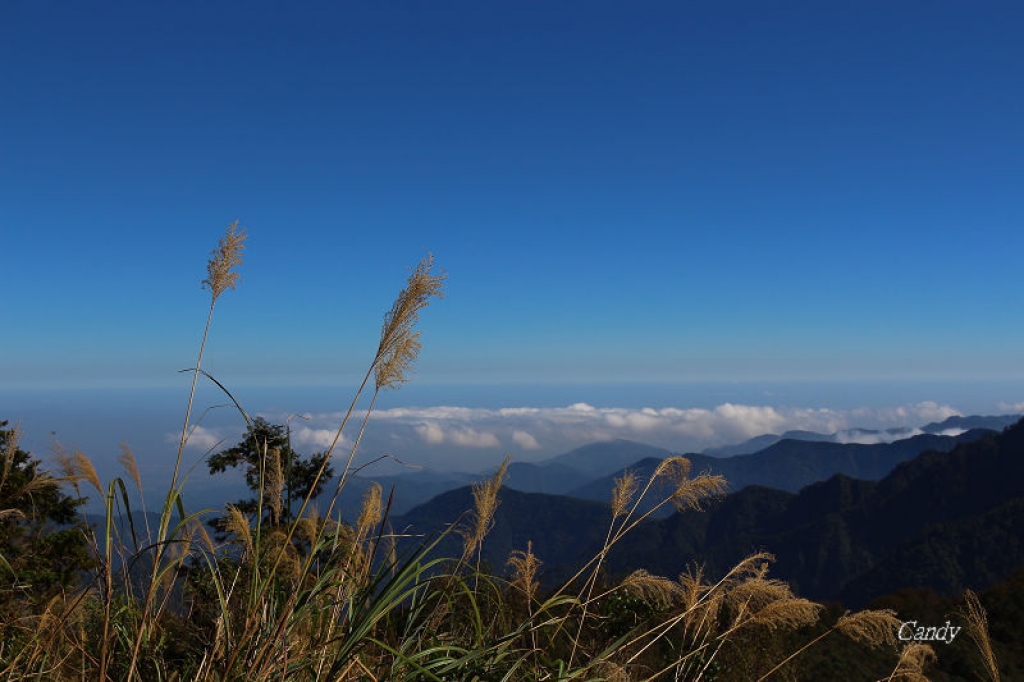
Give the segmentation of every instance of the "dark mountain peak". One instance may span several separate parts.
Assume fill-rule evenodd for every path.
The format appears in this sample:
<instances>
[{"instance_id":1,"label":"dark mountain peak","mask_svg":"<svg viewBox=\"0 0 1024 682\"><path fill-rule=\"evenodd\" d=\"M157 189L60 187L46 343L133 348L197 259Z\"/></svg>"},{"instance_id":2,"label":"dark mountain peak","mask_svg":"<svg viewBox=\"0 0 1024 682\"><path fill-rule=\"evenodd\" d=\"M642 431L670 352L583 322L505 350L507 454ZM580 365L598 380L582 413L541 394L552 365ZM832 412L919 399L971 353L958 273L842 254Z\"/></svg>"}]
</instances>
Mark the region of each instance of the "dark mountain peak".
<instances>
[{"instance_id":1,"label":"dark mountain peak","mask_svg":"<svg viewBox=\"0 0 1024 682\"><path fill-rule=\"evenodd\" d=\"M1024 423L1014 424L1001 433L978 429L954 438L928 434L880 446L784 441L774 448L785 457L766 457L767 453L712 461L719 464L764 462L770 474L790 465L807 466L816 459L786 456L787 448L795 450L816 446L833 454L818 459L840 461L850 456L874 458L906 448L911 458L875 483L846 474L835 475L807 486L795 494L752 485L729 495L701 514L685 513L652 522L643 532L659 539L657 551L644 537L627 537L611 558L609 567L621 573L641 565L655 573L672 576L693 561L702 561L710 574L722 574L749 552L765 550L778 557L772 573L790 584L800 595L814 599L840 599L857 608L874 597L910 585L951 593L967 588L984 589L1024 562L1024 547L1019 540L1024 529ZM947 451L925 450L915 457L912 447L940 442Z\"/></svg>"},{"instance_id":2,"label":"dark mountain peak","mask_svg":"<svg viewBox=\"0 0 1024 682\"><path fill-rule=\"evenodd\" d=\"M541 463L545 465L558 464L574 468L589 478L604 476L620 470L638 460L654 457L662 459L672 454L670 450L624 439L617 439L608 441L600 441L582 446Z\"/></svg>"},{"instance_id":3,"label":"dark mountain peak","mask_svg":"<svg viewBox=\"0 0 1024 682\"><path fill-rule=\"evenodd\" d=\"M756 453L720 458L691 453L683 455L692 461L694 475L706 472L725 476L731 492L737 492L750 485L761 485L795 493L807 486L843 474L853 479L876 481L887 475L899 464L929 450L947 452L960 443L978 439L995 432L974 429L954 437L924 434L889 443L855 444L786 439ZM614 479L622 476L624 470L629 469L641 477L649 477L664 456L656 456L632 462L616 471L569 490L568 494L587 499L607 500L614 485Z\"/></svg>"},{"instance_id":4,"label":"dark mountain peak","mask_svg":"<svg viewBox=\"0 0 1024 682\"><path fill-rule=\"evenodd\" d=\"M940 422L932 422L923 426L921 430L927 433L936 433L956 429L970 430L979 428L1000 431L1021 421L1022 414L1011 414L998 416L952 416Z\"/></svg>"},{"instance_id":5,"label":"dark mountain peak","mask_svg":"<svg viewBox=\"0 0 1024 682\"><path fill-rule=\"evenodd\" d=\"M816 442L823 442L832 440L834 436L830 434L824 434L816 432L803 430L788 430L782 434L781 439L786 439Z\"/></svg>"},{"instance_id":6,"label":"dark mountain peak","mask_svg":"<svg viewBox=\"0 0 1024 682\"><path fill-rule=\"evenodd\" d=\"M508 467L504 485L510 488L525 492L533 492L555 494L564 494L579 486L583 480L589 480L579 469L560 462L549 462L540 464L519 462L511 462Z\"/></svg>"},{"instance_id":7,"label":"dark mountain peak","mask_svg":"<svg viewBox=\"0 0 1024 682\"><path fill-rule=\"evenodd\" d=\"M859 428L854 427L830 434L826 434L804 430L788 430L780 435L772 434L760 435L738 444L710 447L703 450L703 454L715 457L729 457L754 454L783 440L794 440L816 442L854 443L859 442L871 443L888 442L905 439L918 430L908 427L901 427L882 430ZM1005 415L1001 416L952 416L941 422L933 422L924 426L919 430L925 433L937 435L954 430L986 429L996 431L1000 431L1020 420L1023 415Z\"/></svg>"},{"instance_id":8,"label":"dark mountain peak","mask_svg":"<svg viewBox=\"0 0 1024 682\"><path fill-rule=\"evenodd\" d=\"M603 453L609 451L619 451L623 449L658 451L663 451L664 449L639 442L621 438L617 438L611 440L601 441L597 441L580 446L560 456L552 458L556 460L582 455L588 455L594 453Z\"/></svg>"},{"instance_id":9,"label":"dark mountain peak","mask_svg":"<svg viewBox=\"0 0 1024 682\"><path fill-rule=\"evenodd\" d=\"M525 550L529 542L533 542L534 551L543 563L540 579L544 585L551 586L569 576L566 572L579 565L586 553L603 541L611 518L609 504L557 495L523 492L503 487L499 491L492 527L483 544L483 558L500 572L511 552ZM473 509L472 487L462 487L442 494L391 521L393 527L408 536L400 549L408 552L426 537L431 537L454 524L465 524L468 520L467 513ZM458 533L450 533L440 539L435 556L460 556L462 539Z\"/></svg>"},{"instance_id":10,"label":"dark mountain peak","mask_svg":"<svg viewBox=\"0 0 1024 682\"><path fill-rule=\"evenodd\" d=\"M851 607L906 585L929 586L944 592L970 587L978 590L1005 576L1008 570L1024 561L1024 547L1018 542L1024 523L1024 426L1021 422L1000 433L977 430L955 437L926 434L894 443L867 445L781 441L775 458L760 454L723 459L692 455L695 474L713 466L749 467L720 472L728 478L785 476L820 476L795 493L762 485L749 485L708 505L703 512L687 511L645 521L612 550L607 563L611 575L624 574L641 567L660 575L676 575L694 562L704 563L709 575L722 575L749 553L765 550L777 556L772 575L789 582L800 595L814 599L844 599ZM484 544L484 558L497 566L531 540L545 567L545 583L557 582L567 569L601 550L611 513L608 504L614 477L606 477L590 501L502 488L494 528ZM446 492L395 520L395 526L416 534L436 532L463 517L473 506L471 487ZM846 471L822 476L823 464L850 466L862 471L890 465L894 458L913 458L872 483ZM628 468L648 478L663 458L660 450L656 456L635 459ZM442 538L453 556L460 551L458 534ZM936 443L946 450L915 450ZM799 457L789 451L817 447Z\"/></svg>"},{"instance_id":11,"label":"dark mountain peak","mask_svg":"<svg viewBox=\"0 0 1024 682\"><path fill-rule=\"evenodd\" d=\"M782 439L782 436L774 434L764 434L738 444L714 447L710 447L703 450L703 454L715 457L730 457L740 455L750 454L770 446Z\"/></svg>"},{"instance_id":12,"label":"dark mountain peak","mask_svg":"<svg viewBox=\"0 0 1024 682\"><path fill-rule=\"evenodd\" d=\"M780 435L772 434L760 435L737 444L707 448L703 450L703 454L715 457L732 457L753 454L771 446L783 440L797 440L815 442L826 442L835 440L834 434L825 434L804 430L788 430Z\"/></svg>"}]
</instances>

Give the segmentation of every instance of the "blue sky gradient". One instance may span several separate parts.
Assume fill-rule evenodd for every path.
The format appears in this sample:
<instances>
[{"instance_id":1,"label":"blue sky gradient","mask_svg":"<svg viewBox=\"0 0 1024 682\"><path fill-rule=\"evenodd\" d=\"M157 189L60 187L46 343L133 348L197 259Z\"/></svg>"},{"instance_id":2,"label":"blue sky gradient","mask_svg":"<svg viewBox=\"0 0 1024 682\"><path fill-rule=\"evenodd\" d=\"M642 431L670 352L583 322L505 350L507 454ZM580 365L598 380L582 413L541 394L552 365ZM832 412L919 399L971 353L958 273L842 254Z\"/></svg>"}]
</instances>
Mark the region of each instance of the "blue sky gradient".
<instances>
[{"instance_id":1,"label":"blue sky gradient","mask_svg":"<svg viewBox=\"0 0 1024 682\"><path fill-rule=\"evenodd\" d=\"M145 472L157 476L171 465L188 385L210 297L201 287L208 255L229 222L239 219L251 233L239 288L220 298L203 366L239 395L247 408L279 422L302 412L292 423L304 452L325 445L376 349L383 315L414 265L429 251L449 274L446 297L422 313L423 349L413 384L383 396L363 450L432 466L481 471L511 452L516 459L542 459L595 439L626 436L684 452L787 428L913 427L960 412L1024 412L1024 285L1020 273L1024 203L1024 4L953 2L591 2L99 3L5 2L0 7L0 224L4 323L0 337L0 418L22 422L30 450L44 453L54 436L92 456L104 477L117 469L118 442L131 443ZM186 459L201 469L206 450L239 438L239 417L220 409L204 415ZM197 414L225 398L203 385Z\"/></svg>"},{"instance_id":2,"label":"blue sky gradient","mask_svg":"<svg viewBox=\"0 0 1024 682\"><path fill-rule=\"evenodd\" d=\"M1 7L0 220L4 249L0 375L3 389L145 389L188 385L178 370L193 365L210 294L200 289L207 257L228 223L238 218L251 234L238 288L219 301L204 367L230 387L351 387L373 356L383 315L414 264L429 251L449 274L447 297L424 312L417 386L492 386L495 404L547 404L542 391L502 401L502 385L580 387L574 400L615 405L608 392L587 394L590 385L703 382L719 386L766 383L755 392L773 403L770 382L931 382L945 389L913 400L958 401L950 387L1002 381L991 406L1024 400L1024 321L1019 260L1024 214L1024 6L1016 3L904 2L817 3L773 2L358 2L289 6L267 3L10 3ZM454 392L420 404L467 404ZM802 391L799 405L839 400L833 389L814 402Z\"/></svg>"}]
</instances>

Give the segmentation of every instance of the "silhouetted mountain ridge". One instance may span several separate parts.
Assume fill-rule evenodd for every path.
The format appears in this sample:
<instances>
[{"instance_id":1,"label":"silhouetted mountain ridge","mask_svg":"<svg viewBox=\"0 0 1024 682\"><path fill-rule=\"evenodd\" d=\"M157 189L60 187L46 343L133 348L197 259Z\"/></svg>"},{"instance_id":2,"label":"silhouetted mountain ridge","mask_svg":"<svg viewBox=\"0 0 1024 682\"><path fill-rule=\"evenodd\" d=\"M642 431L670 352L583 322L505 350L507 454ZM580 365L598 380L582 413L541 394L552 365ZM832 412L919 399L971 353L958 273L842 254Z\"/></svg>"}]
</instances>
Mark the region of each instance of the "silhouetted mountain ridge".
<instances>
[{"instance_id":1,"label":"silhouetted mountain ridge","mask_svg":"<svg viewBox=\"0 0 1024 682\"><path fill-rule=\"evenodd\" d=\"M877 480L888 474L900 463L928 450L947 452L960 443L976 440L992 432L975 429L956 436L920 435L890 443L866 445L852 443L845 444L822 441L784 440L754 454L722 458L696 454L687 454L695 472L707 472L724 476L728 480L730 491L738 491L749 485L759 485L795 493L809 485L838 474L869 480ZM569 491L570 495L586 499L607 500L617 477L622 477L622 470ZM648 478L660 462L660 459L645 459L627 467L638 476Z\"/></svg>"},{"instance_id":2,"label":"silhouetted mountain ridge","mask_svg":"<svg viewBox=\"0 0 1024 682\"><path fill-rule=\"evenodd\" d=\"M911 437L923 433L938 435L953 435L947 432L958 430L964 431L976 429L999 431L1017 422L1022 415L978 416L962 416L956 415L939 422L932 422L918 429L903 427L881 430L858 428L847 429L831 434L825 434L801 430L789 430L780 435L766 434L755 437L741 443L703 449L702 454L717 457L729 457L756 453L783 440L797 440L819 442L850 443L870 444L874 442L890 442Z\"/></svg>"},{"instance_id":3,"label":"silhouetted mountain ridge","mask_svg":"<svg viewBox=\"0 0 1024 682\"><path fill-rule=\"evenodd\" d=\"M838 474L793 493L752 484L709 505L705 512L688 511L643 522L609 553L607 567L614 576L643 567L655 574L673 577L695 564L702 564L709 576L722 575L751 552L768 551L778 557L771 574L790 583L801 596L823 600L841 599L851 606L861 606L874 597L906 587L930 587L942 593L986 588L1024 563L1024 426L1018 424L999 434L989 432L962 443L951 437L923 436L917 443L939 442L952 447L948 452L927 451L901 464L876 483ZM606 503L502 489L494 527L484 544L484 558L500 572L512 550L523 550L529 540L546 567L541 580L550 587L601 549L611 512ZM397 530L437 531L472 508L471 488L462 488L443 495L395 520ZM458 556L462 542L457 534L448 540L448 556Z\"/></svg>"},{"instance_id":4,"label":"silhouetted mountain ridge","mask_svg":"<svg viewBox=\"0 0 1024 682\"><path fill-rule=\"evenodd\" d=\"M649 544L642 538L629 537L609 556L609 566L622 572L632 569L635 555L644 555L652 572L674 576L690 561L704 561L711 572L723 572L752 551L768 550L778 557L773 574L787 581L803 596L816 599L841 599L856 607L874 597L906 586L929 587L944 592L984 588L1024 562L1024 425L1018 423L1001 434L990 434L974 442L962 443L948 453L926 452L902 464L876 484L839 475L787 497L753 485L727 497L706 512L706 520L689 511L654 523L653 533L663 538L696 537L700 542L664 543L659 552L644 553Z\"/></svg>"},{"instance_id":5,"label":"silhouetted mountain ridge","mask_svg":"<svg viewBox=\"0 0 1024 682\"><path fill-rule=\"evenodd\" d=\"M511 462L508 469L505 486L525 492L579 496L585 499L604 501L610 493L614 479L626 468L647 467L673 454L670 450L624 439L616 439L588 444L540 462ZM774 451L779 457L775 464L763 462L758 472L739 460L719 464L705 455L689 455L697 470L713 470L727 476L734 491L751 484L766 485L795 492L809 483L840 473L862 478L876 479L888 472L895 463L913 456L924 449L949 449L948 443L919 440L880 451L880 461L873 464L869 461L871 450L835 450L851 460L840 466L831 466L829 451L822 455L826 463L806 463L799 460L808 456L799 446L784 446ZM383 485L385 496L394 488L393 513L402 514L444 492L465 486L488 475L425 470L387 476L362 475L352 478L342 495L341 505L345 518L355 518L366 490L375 481ZM952 417L943 422L926 426L940 432L956 429L963 425L1003 424L1009 417ZM784 439L805 442L833 442L836 436L803 431L787 431ZM792 472L806 468L806 475ZM861 429L855 429L859 433L874 433ZM765 442L778 437L767 435ZM778 446L780 441L773 441L772 447Z\"/></svg>"},{"instance_id":6,"label":"silhouetted mountain ridge","mask_svg":"<svg viewBox=\"0 0 1024 682\"><path fill-rule=\"evenodd\" d=\"M611 514L609 506L596 502L540 493L527 493L503 487L498 494L499 503L494 518L494 524L483 544L483 558L500 574L512 551L525 551L528 542L532 542L534 551L545 563L545 584L566 577L565 571L578 562L586 550L603 540ZM463 487L442 494L400 516L394 517L389 521L396 532L408 536L399 548L407 551L452 525L467 529L472 520L469 513L473 508L472 487ZM436 550L436 556L457 557L462 554L462 535L454 531L442 539Z\"/></svg>"}]
</instances>

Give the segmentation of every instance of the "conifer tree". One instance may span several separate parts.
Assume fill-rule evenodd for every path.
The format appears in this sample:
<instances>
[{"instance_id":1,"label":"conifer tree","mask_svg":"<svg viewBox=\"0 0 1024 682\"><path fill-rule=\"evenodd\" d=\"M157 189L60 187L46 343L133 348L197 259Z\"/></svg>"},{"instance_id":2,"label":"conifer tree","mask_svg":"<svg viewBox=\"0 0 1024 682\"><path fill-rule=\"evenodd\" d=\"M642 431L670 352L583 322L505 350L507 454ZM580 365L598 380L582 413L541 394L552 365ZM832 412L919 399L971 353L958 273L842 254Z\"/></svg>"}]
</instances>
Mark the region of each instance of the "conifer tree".
<instances>
[{"instance_id":1,"label":"conifer tree","mask_svg":"<svg viewBox=\"0 0 1024 682\"><path fill-rule=\"evenodd\" d=\"M286 522L292 518L294 502L299 502L312 492L312 497L318 496L333 473L333 467L328 463L322 477L316 482L316 476L328 453L317 453L304 458L292 449L286 426L272 424L260 416L252 421L243 438L237 445L210 456L207 462L211 474L222 473L229 468L244 467L246 484L256 494L248 499L237 501L234 506L244 513L254 514L258 511L261 486L263 505L260 511L268 522L275 524Z\"/></svg>"},{"instance_id":2,"label":"conifer tree","mask_svg":"<svg viewBox=\"0 0 1024 682\"><path fill-rule=\"evenodd\" d=\"M73 586L84 571L94 565L85 533L77 514L78 507L86 502L85 498L66 494L61 487L62 481L41 468L41 463L19 447L19 431L8 427L8 421L0 421L0 621L8 623L10 618L30 612L60 592Z\"/></svg>"}]
</instances>

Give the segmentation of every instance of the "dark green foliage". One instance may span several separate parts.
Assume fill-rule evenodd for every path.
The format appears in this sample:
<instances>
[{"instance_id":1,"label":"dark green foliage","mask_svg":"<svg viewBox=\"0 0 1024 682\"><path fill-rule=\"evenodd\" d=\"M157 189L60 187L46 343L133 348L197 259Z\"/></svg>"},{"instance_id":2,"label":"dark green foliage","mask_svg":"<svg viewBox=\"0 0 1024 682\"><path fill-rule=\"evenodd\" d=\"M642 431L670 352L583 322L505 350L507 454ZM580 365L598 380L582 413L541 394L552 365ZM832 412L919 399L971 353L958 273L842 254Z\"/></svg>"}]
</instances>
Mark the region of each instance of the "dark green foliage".
<instances>
[{"instance_id":1,"label":"dark green foliage","mask_svg":"<svg viewBox=\"0 0 1024 682\"><path fill-rule=\"evenodd\" d=\"M61 489L59 480L52 478L30 454L18 448L12 437L14 430L5 428L9 422L0 421L0 617L5 623L16 614L34 611L36 607L76 583L82 572L93 565L83 525L77 524L77 508L87 500L65 494Z\"/></svg>"},{"instance_id":2,"label":"dark green foliage","mask_svg":"<svg viewBox=\"0 0 1024 682\"><path fill-rule=\"evenodd\" d=\"M603 620L602 627L609 639L616 639L625 635L639 625L647 621L657 613L656 605L644 597L632 595L618 591L600 603L600 607Z\"/></svg>"},{"instance_id":3,"label":"dark green foliage","mask_svg":"<svg viewBox=\"0 0 1024 682\"><path fill-rule=\"evenodd\" d=\"M227 468L244 467L246 484L258 495L234 503L242 512L255 514L258 508L261 483L269 477L262 476L266 468L271 466L269 458L276 454L280 459L280 464L284 479L282 508L280 522L287 522L292 518L295 506L308 496L315 497L321 493L326 483L333 475L333 467L329 463L324 469L323 474L317 482L316 476L328 455L324 452L302 457L292 449L289 434L285 426L272 424L258 416L250 425L242 441L233 447L210 456L207 462L211 474L224 472ZM270 500L264 495L262 512L269 518ZM215 527L222 528L222 519L214 521Z\"/></svg>"}]
</instances>

